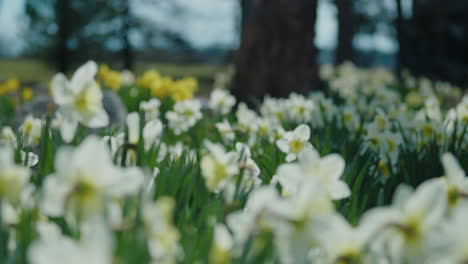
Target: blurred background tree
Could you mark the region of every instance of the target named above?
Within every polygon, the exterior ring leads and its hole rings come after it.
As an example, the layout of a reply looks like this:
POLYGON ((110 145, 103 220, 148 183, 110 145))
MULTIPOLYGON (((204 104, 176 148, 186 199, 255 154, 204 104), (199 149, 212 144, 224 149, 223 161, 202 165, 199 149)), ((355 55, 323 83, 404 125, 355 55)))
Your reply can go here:
POLYGON ((401 53, 402 67, 408 68, 416 74, 426 75, 436 79, 448 80, 459 85, 466 85, 468 74, 468 20, 466 16, 468 12, 468 1, 462 0, 453 0, 449 2, 440 0, 413 0, 412 5, 412 16, 402 21, 400 42, 402 49, 400 49, 401 53))
POLYGON ((237 54, 236 69, 233 85, 233 92, 239 100, 246 101, 251 97, 258 98, 267 94, 277 97, 282 96, 287 96, 292 92, 298 92, 304 94, 312 90, 318 89, 318 79, 317 52, 314 45, 315 37, 315 28, 317 4, 317 0, 252 0, 247 12, 245 4, 241 5, 243 11, 241 44, 237 54))
POLYGON ((90 0, 73 1, 69 0, 45 0, 41 1, 31 0, 25 0, 25 12, 29 19, 29 27, 27 35, 27 52, 44 58, 48 60, 54 60, 58 71, 66 72, 70 66, 70 62, 78 64, 90 58, 101 59, 117 53, 128 47, 124 41, 131 26, 128 22, 129 9, 126 1, 90 0))
POLYGON ((468 78, 468 20, 464 17, 468 9, 468 0, 453 0, 449 3, 438 0, 276 0, 269 1, 257 0, 105 0, 0 0, 0 23, 2 27, 0 38, 0 79, 6 78, 22 69, 29 71, 38 65, 51 71, 66 71, 89 59, 107 63, 116 69, 132 68, 138 71, 143 65, 167 65, 171 73, 181 72, 182 67, 190 70, 179 75, 191 74, 212 80, 215 72, 234 62, 237 67, 234 86, 239 98, 269 94, 277 96, 287 95, 292 90, 304 92, 317 88, 317 63, 330 63, 339 64, 349 60, 363 67, 384 66, 393 69, 398 73, 403 69, 408 69, 415 74, 449 81, 466 87, 468 78), (22 65, 13 71, 12 60, 2 64, 10 56, 17 62, 29 63, 31 67, 22 65), (14 5, 18 9, 15 14, 10 14, 10 10, 14 5), (44 62, 53 65, 55 69, 43 66, 44 62), (219 41, 229 34, 229 40, 219 41), (303 4, 304 10, 295 10, 303 4))
POLYGON ((354 51, 353 42, 355 31, 355 8, 352 0, 334 0, 337 8, 338 32, 337 48, 336 49, 335 64, 341 64, 347 61, 353 61, 354 57, 354 51))
MULTIPOLYGON (((133 32, 139 32, 144 38, 143 42, 151 43, 152 38, 164 38, 171 45, 189 50, 190 46, 180 34, 167 28, 161 28, 148 21, 148 17, 134 16, 131 9, 130 0, 82 0, 78 1, 66 0, 45 0, 41 1, 31 0, 25 0, 25 11, 29 19, 29 27, 26 35, 27 47, 26 54, 37 56, 46 60, 55 62, 57 70, 65 73, 71 65, 80 64, 91 58, 102 61, 111 58, 122 58, 123 68, 132 69, 134 64, 135 56, 130 37, 133 32)), ((168 12, 181 12, 181 7, 174 2, 161 0, 145 4, 150 8, 166 8, 168 12), (172 10, 167 9, 168 4, 172 10)), ((145 49, 152 49, 149 44, 145 49)))

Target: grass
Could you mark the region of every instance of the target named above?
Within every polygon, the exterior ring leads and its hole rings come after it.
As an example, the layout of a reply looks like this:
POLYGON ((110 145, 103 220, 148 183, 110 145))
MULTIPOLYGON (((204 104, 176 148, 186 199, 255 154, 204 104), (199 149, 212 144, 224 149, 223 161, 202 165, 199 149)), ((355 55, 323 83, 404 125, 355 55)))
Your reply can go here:
MULTIPOLYGON (((155 69, 159 71, 163 74, 178 78, 186 76, 191 76, 196 78, 199 80, 201 90, 207 90, 211 85, 214 77, 216 73, 226 70, 226 66, 203 64, 191 64, 139 61, 137 61, 135 69, 136 74, 140 74, 146 70, 151 69, 155 69)), ((36 59, 18 58, 20 59, 0 59, 0 80, 14 77, 27 83, 45 83, 49 81, 55 72, 55 68, 51 65, 36 59)))
POLYGON ((0 59, 0 80, 11 78, 16 78, 24 82, 48 82, 54 73, 54 69, 49 65, 45 63, 38 60, 30 59, 0 59))

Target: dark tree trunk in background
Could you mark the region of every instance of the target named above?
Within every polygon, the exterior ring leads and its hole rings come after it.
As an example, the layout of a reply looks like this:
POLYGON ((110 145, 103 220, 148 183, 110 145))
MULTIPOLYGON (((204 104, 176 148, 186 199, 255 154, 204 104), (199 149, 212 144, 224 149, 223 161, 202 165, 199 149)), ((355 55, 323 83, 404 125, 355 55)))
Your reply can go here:
POLYGON ((243 33, 241 44, 238 54, 236 65, 236 72, 233 82, 233 92, 238 100, 245 101, 253 97, 259 98, 268 94, 275 97, 286 97, 292 92, 305 93, 318 89, 318 68, 316 58, 317 51, 314 45, 317 0, 252 0, 252 14, 248 26, 243 33))
POLYGON ((131 25, 131 20, 130 5, 129 0, 123 0, 124 2, 123 12, 122 17, 123 21, 122 34, 123 50, 124 67, 125 69, 132 70, 134 65, 134 59, 133 52, 129 36, 131 25))
POLYGON ((57 3, 57 10, 56 8, 57 16, 58 33, 57 54, 56 63, 57 63, 56 67, 58 72, 66 73, 68 69, 69 65, 69 57, 70 57, 68 45, 69 35, 70 34, 69 29, 69 25, 68 27, 70 17, 68 16, 70 7, 70 0, 58 0, 57 3))
POLYGON ((354 19, 353 0, 335 0, 336 5, 338 12, 338 39, 335 64, 341 64, 346 61, 353 61, 353 39, 355 31, 354 19))
POLYGON ((403 20, 402 5, 402 1, 400 0, 396 0, 397 12, 396 24, 397 38, 398 45, 399 47, 397 55, 397 67, 396 71, 399 78, 400 79, 401 79, 402 67, 403 69, 404 61, 405 48, 403 29, 403 20))
POLYGON ((411 17, 403 20, 402 32, 403 38, 403 67, 409 69, 415 76, 422 75, 434 79, 448 81, 461 86, 468 84, 468 20, 466 17, 468 10, 468 1, 464 0, 452 0, 449 5, 448 2, 441 0, 413 0, 413 12, 411 17))
POLYGON ((241 15, 241 31, 240 29, 241 37, 245 31, 252 16, 253 10, 253 4, 255 0, 238 0, 240 1, 241 15))

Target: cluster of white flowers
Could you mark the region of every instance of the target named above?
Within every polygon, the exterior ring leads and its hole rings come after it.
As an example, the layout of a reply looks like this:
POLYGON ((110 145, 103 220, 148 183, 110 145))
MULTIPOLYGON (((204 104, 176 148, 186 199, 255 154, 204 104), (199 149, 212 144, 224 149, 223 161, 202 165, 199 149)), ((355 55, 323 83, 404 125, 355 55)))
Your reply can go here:
POLYGON ((52 93, 54 101, 59 107, 58 112, 61 120, 60 125, 60 131, 64 140, 68 142, 72 141, 79 123, 91 128, 95 128, 107 126, 109 122, 109 117, 103 107, 102 98, 103 100, 103 94, 99 85, 95 80, 98 68, 95 62, 90 61, 78 69, 69 81, 64 74, 60 73, 55 76, 52 81, 52 93))
POLYGON ((391 88, 394 77, 383 69, 361 70, 348 63, 336 68, 324 65, 320 75, 326 80, 334 99, 319 92, 307 96, 294 94, 282 99, 266 97, 256 110, 236 101, 228 90, 216 89, 210 95, 207 114, 202 112, 202 100, 194 99, 173 102, 148 97, 131 108, 122 127, 109 125, 109 117, 103 106, 103 94, 95 78, 97 67, 94 62, 88 62, 77 70, 70 81, 62 74, 57 74, 52 81, 52 94, 57 110, 53 121, 30 115, 18 127, 2 126, 0 132, 0 243, 0 252, 14 256, 23 254, 24 261, 34 264, 83 263, 108 264, 125 262, 130 254, 151 263, 207 262, 214 263, 256 263, 257 258, 273 263, 420 263, 443 264, 468 262, 468 234, 464 225, 468 219, 468 182, 463 167, 468 147, 468 96, 447 108, 438 94, 453 95, 455 87, 442 83, 433 84, 426 79, 417 80, 405 75, 405 84, 416 88, 403 95, 391 88), (434 167, 446 175, 428 175, 411 186, 400 183, 411 174, 403 170, 409 155, 419 158, 431 155, 434 167), (375 187, 378 198, 363 192, 375 187), (25 241, 24 229, 32 231, 25 241), (127 247, 138 252, 125 252, 127 247), (362 181, 371 186, 359 185, 362 181))
POLYGON ((232 95, 231 96, 227 90, 216 89, 211 92, 209 104, 211 109, 224 115, 229 113, 234 105, 235 103, 235 99, 232 95))
MULTIPOLYGON (((345 164, 338 155, 331 155, 321 158, 315 152, 307 152, 306 157, 296 164, 282 165, 278 171, 278 182, 286 187, 281 196, 273 186, 260 187, 251 194, 244 209, 230 214, 226 222, 231 232, 226 231, 224 226, 216 226, 214 250, 218 259, 223 249, 224 258, 233 257, 241 253, 242 247, 250 235, 261 244, 262 232, 273 232, 278 255, 282 263, 462 263, 467 260, 466 251, 466 239, 462 219, 467 220, 468 204, 465 199, 467 178, 454 157, 450 154, 443 154, 442 161, 447 175, 427 181, 414 190, 406 185, 401 185, 396 192, 391 206, 372 209, 363 216, 358 226, 354 227, 335 211, 332 200, 345 198, 351 194, 346 184, 339 180, 345 164)), ((262 249, 253 247, 253 251, 262 249)))
POLYGON ((168 121, 169 126, 176 135, 178 135, 188 130, 196 124, 202 117, 201 109, 201 105, 200 101, 196 100, 185 100, 187 101, 177 102, 174 106, 173 111, 166 112, 166 117, 168 121))

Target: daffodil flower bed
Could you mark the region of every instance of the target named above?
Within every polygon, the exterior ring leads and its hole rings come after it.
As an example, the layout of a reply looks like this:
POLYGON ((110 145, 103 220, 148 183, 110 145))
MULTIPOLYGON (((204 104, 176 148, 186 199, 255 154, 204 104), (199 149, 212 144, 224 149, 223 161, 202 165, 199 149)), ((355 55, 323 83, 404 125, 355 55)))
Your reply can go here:
POLYGON ((2 85, 0 136, 0 263, 29 263, 33 264, 84 263, 109 264, 134 263, 466 263, 468 259, 468 184, 465 171, 468 165, 468 96, 462 97, 458 89, 446 83, 435 83, 406 74, 400 83, 390 72, 380 69, 364 70, 347 63, 339 67, 323 66, 320 74, 327 86, 326 93, 314 92, 307 96, 293 94, 283 99, 266 98, 252 109, 236 101, 229 91, 216 86, 206 103, 194 96, 198 84, 191 78, 176 80, 151 70, 135 78, 131 72, 118 72, 90 61, 78 69, 71 78, 58 73, 51 82, 50 91, 54 105, 46 116, 27 115, 21 126, 14 128, 6 115, 13 114, 15 105, 7 94, 20 86, 12 80, 2 85), (123 125, 112 124, 103 104, 103 88, 117 91, 129 112, 123 125))

